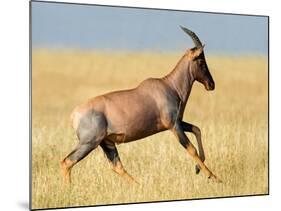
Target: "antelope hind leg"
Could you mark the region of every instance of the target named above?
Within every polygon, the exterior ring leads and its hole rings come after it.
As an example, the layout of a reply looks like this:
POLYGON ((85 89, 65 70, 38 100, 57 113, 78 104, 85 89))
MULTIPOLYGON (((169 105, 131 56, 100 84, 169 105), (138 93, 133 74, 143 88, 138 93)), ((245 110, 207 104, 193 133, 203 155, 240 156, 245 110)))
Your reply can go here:
POLYGON ((64 185, 65 184, 70 184, 71 182, 71 168, 75 165, 76 161, 72 161, 66 157, 66 158, 61 161, 60 164, 63 176, 64 185))
POLYGON ((76 148, 68 155, 61 162, 61 167, 65 183, 71 183, 71 171, 72 167, 89 154, 93 150, 98 146, 105 137, 106 131, 106 121, 103 115, 92 110, 82 115, 79 121, 78 127, 76 128, 76 132, 79 142, 76 148))
POLYGON ((131 182, 139 184, 124 168, 122 164, 116 147, 114 143, 108 140, 104 140, 100 145, 102 148, 110 163, 114 172, 122 176, 123 177, 125 177, 131 182))
POLYGON ((84 158, 93 150, 98 146, 98 142, 92 141, 94 142, 91 142, 84 144, 79 143, 77 147, 68 155, 60 162, 63 176, 64 183, 66 184, 70 184, 71 182, 71 170, 74 165, 84 158))

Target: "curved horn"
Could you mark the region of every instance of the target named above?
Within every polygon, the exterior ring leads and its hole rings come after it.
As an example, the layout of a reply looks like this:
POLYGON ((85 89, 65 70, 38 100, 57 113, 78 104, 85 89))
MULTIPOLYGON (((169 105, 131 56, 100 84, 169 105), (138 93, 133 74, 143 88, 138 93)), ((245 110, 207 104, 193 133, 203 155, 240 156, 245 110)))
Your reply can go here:
POLYGON ((195 33, 188 29, 182 26, 180 26, 183 31, 189 35, 192 39, 196 47, 202 47, 202 43, 201 42, 195 33))

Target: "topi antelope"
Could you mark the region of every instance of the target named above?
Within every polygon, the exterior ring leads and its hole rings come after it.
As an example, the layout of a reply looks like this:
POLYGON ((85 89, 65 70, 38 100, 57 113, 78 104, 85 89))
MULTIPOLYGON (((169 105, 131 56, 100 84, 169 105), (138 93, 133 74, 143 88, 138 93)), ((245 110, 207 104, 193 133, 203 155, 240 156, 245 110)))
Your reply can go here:
POLYGON ((61 161, 61 166, 65 183, 71 183, 70 176, 72 167, 89 154, 93 150, 99 146, 101 147, 115 172, 131 180, 136 182, 132 176, 127 173, 122 164, 115 144, 125 143, 137 140, 154 134, 163 131, 168 130, 172 131, 182 146, 186 149, 188 153, 196 162, 195 170, 197 175, 201 171, 209 178, 217 182, 221 182, 207 167, 204 163, 205 157, 201 139, 201 133, 199 127, 183 121, 183 115, 191 90, 194 80, 203 84, 207 90, 214 90, 215 84, 207 66, 203 50, 204 47, 195 33, 181 26, 182 30, 191 37, 196 47, 188 49, 171 72, 162 78, 149 78, 140 83, 137 87, 132 89, 112 92, 99 96, 93 98, 75 108, 71 115, 73 128, 75 129, 79 142, 75 149, 61 161), (196 149, 185 134, 185 132, 192 132, 196 137, 199 151, 199 155, 196 149))

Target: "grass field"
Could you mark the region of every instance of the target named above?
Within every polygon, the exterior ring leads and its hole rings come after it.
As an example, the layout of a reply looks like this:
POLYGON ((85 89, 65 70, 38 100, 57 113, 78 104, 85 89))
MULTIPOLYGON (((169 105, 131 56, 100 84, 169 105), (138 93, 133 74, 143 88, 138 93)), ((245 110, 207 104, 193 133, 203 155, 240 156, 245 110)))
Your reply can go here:
MULTIPOLYGON (((59 163, 76 145, 78 141, 70 125, 69 116, 73 108, 78 104, 93 96, 99 95, 112 90, 132 88, 146 78, 163 76, 171 70, 180 58, 182 53, 159 54, 155 53, 122 53, 100 52, 33 50, 32 59, 32 209, 37 208, 94 205, 167 200, 257 194, 266 194, 268 190, 268 90, 267 58, 259 56, 233 56, 223 57, 212 55, 207 55, 207 59, 210 70, 216 83, 216 90, 208 93, 201 84, 195 82, 183 119, 200 127, 202 132, 202 138, 206 156, 205 162, 210 169, 224 181, 220 185, 210 181, 202 174, 196 175, 194 167, 195 163, 177 141, 171 132, 163 132, 139 141, 123 144, 117 146, 122 161, 126 169, 139 181, 140 185, 132 184, 112 171, 101 149, 99 147, 72 169, 72 188, 64 188, 59 163)), ((187 134, 192 142, 196 143, 193 134, 187 134)))

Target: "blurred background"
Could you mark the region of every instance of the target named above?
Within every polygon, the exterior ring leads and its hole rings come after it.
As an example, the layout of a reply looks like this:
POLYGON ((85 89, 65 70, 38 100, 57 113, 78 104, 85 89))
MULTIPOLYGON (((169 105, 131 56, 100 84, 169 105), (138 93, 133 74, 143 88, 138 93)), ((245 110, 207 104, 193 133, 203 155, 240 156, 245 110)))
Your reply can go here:
POLYGON ((254 53, 263 55, 267 54, 268 44, 268 37, 267 28, 268 20, 266 17, 233 15, 177 11, 126 8, 105 6, 64 4, 52 3, 32 2, 32 44, 33 48, 75 48, 101 50, 123 50, 138 51, 142 50, 167 51, 182 51, 187 47, 193 47, 191 40, 180 30, 179 25, 183 25, 197 33, 198 35, 206 45, 206 52, 217 53, 244 54, 254 53))

